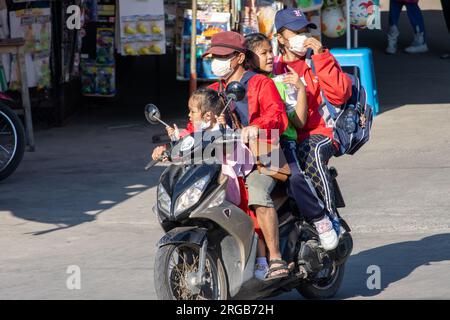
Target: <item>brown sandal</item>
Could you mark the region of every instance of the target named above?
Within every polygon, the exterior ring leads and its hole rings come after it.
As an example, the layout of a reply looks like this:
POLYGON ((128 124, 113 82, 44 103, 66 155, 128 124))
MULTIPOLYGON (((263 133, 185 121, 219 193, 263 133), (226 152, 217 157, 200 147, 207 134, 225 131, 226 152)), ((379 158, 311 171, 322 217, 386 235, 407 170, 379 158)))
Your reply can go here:
POLYGON ((269 269, 266 275, 266 277, 265 281, 283 278, 289 276, 290 271, 286 262, 286 261, 279 259, 273 259, 269 261, 269 269), (280 270, 284 270, 287 272, 283 272, 273 276, 271 276, 273 273, 280 270), (274 264, 279 266, 273 266, 274 264))

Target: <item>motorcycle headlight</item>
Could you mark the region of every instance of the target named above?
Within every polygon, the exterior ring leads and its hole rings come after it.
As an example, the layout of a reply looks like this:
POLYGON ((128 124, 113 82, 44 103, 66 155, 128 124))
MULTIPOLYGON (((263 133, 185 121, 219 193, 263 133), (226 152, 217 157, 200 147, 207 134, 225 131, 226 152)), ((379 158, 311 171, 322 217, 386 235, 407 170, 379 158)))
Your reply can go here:
POLYGON ((193 186, 188 189, 179 196, 176 202, 175 209, 175 215, 176 215, 188 209, 198 202, 205 189, 207 184, 209 180, 209 174, 194 183, 193 186))
POLYGON ((213 200, 209 203, 208 208, 217 207, 221 205, 224 202, 226 194, 225 190, 221 190, 213 200))
POLYGON ((171 199, 164 187, 161 184, 158 185, 157 193, 157 197, 160 208, 167 212, 168 213, 170 213, 171 203, 171 199))

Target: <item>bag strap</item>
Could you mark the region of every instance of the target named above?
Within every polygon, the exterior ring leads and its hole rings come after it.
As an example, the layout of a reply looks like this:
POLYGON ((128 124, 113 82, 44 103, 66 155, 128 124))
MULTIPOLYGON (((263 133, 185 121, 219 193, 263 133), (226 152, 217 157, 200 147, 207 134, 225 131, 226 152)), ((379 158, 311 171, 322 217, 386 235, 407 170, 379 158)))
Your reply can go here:
POLYGON ((240 81, 244 87, 247 95, 248 84, 249 80, 254 76, 258 74, 257 73, 253 71, 246 71, 240 81))
MULTIPOLYGON (((334 122, 337 118, 337 113, 328 100, 322 90, 319 82, 319 87, 320 93, 322 100, 322 105, 326 106, 334 122)), ((312 71, 314 76, 317 76, 315 67, 312 59, 313 51, 312 49, 308 49, 305 60, 306 64, 310 67, 312 71)))

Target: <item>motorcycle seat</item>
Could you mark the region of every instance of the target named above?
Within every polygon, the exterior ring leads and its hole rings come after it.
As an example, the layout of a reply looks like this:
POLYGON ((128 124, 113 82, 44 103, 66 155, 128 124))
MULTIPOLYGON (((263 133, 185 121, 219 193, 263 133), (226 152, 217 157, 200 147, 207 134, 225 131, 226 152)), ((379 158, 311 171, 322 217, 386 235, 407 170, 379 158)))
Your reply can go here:
POLYGON ((271 197, 274 204, 274 208, 278 211, 281 207, 289 198, 287 194, 287 188, 286 183, 281 181, 277 181, 277 183, 274 189, 271 193, 271 197))

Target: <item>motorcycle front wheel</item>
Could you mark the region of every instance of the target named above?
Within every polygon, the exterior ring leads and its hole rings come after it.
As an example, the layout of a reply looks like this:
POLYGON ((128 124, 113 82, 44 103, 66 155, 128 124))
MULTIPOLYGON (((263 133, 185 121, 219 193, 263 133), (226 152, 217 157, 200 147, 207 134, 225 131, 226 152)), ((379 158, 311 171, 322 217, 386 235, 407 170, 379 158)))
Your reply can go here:
POLYGON ((12 110, 1 102, 0 103, 0 181, 6 178, 13 173, 21 161, 24 154, 26 141, 25 140, 25 132, 21 121, 12 110))
POLYGON ((228 291, 226 275, 221 260, 212 252, 208 251, 206 254, 204 277, 204 284, 199 287, 191 284, 191 279, 198 270, 199 264, 199 258, 200 246, 193 244, 184 244, 173 244, 164 246, 158 249, 155 260, 154 275, 154 283, 157 296, 159 300, 226 300, 228 291))
POLYGON ((334 297, 338 291, 341 285, 344 276, 345 268, 345 264, 340 265, 333 265, 333 267, 328 270, 323 270, 323 272, 318 276, 323 276, 317 279, 313 282, 307 283, 301 285, 296 288, 301 295, 307 299, 328 299, 334 297), (325 276, 322 274, 329 272, 325 276))

